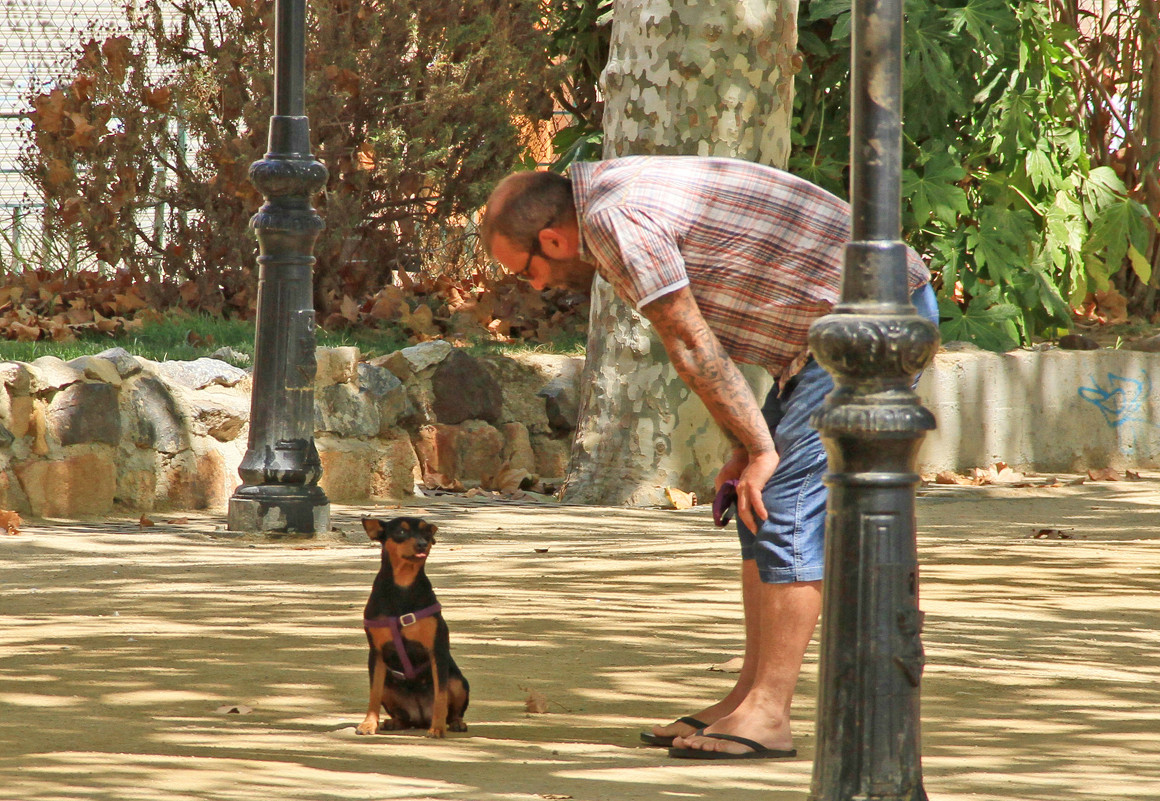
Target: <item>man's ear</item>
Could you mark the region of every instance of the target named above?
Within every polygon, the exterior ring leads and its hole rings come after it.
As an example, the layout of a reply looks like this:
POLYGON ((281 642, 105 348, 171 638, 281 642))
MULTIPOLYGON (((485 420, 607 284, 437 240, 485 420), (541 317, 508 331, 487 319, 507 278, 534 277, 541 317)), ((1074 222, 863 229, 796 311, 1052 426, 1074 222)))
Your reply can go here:
POLYGON ((574 218, 564 218, 566 219, 552 226, 540 230, 538 235, 541 250, 548 259, 566 260, 573 258, 579 254, 579 235, 577 226, 574 218))

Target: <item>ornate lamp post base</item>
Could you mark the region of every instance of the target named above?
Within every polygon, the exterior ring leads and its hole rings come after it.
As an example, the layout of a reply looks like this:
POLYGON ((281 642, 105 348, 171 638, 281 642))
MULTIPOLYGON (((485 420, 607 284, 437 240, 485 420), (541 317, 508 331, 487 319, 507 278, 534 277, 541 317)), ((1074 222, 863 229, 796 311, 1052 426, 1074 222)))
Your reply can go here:
POLYGON ((328 531, 330 526, 330 510, 328 498, 318 485, 296 486, 292 485, 272 486, 259 485, 251 487, 244 486, 239 488, 229 502, 228 517, 230 530, 297 535, 307 537, 314 533, 328 531))

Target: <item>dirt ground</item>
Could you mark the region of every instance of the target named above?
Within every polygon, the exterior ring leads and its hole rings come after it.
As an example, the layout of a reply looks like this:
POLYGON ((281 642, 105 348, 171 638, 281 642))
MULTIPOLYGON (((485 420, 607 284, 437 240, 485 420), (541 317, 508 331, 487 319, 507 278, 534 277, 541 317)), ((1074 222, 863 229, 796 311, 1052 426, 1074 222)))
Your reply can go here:
MULTIPOLYGON (((367 694, 361 612, 378 560, 356 521, 363 513, 396 513, 389 507, 334 507, 335 533, 310 542, 228 538, 221 518, 157 516, 153 529, 128 520, 84 524, 44 520, 0 539, 0 795, 4 801, 112 799, 119 801, 389 799, 634 801, 699 798, 730 801, 806 798, 812 769, 817 647, 808 653, 793 717, 799 758, 787 762, 683 763, 638 742, 639 730, 695 710, 730 687, 732 676, 708 669, 739 654, 740 618, 736 537, 713 529, 706 506, 685 512, 518 504, 425 498, 406 509, 438 522, 444 534, 428 565, 451 627, 453 650, 472 687, 468 732, 438 742, 413 733, 355 737, 367 694), (533 691, 547 698, 547 713, 528 713, 524 702, 533 691)), ((1048 488, 928 487, 918 501, 927 666, 923 680, 923 767, 928 794, 939 801, 1160 799, 1160 473, 1140 480, 1048 488)))

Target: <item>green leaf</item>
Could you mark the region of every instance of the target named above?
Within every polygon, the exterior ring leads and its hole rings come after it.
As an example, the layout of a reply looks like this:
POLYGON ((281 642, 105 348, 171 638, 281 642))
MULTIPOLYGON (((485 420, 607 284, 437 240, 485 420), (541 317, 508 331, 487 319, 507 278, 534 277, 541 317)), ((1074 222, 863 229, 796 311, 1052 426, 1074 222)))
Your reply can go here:
POLYGON ((988 298, 979 297, 972 300, 965 313, 955 303, 943 300, 939 302, 940 317, 947 320, 940 325, 940 331, 943 341, 966 341, 986 350, 1002 353, 1019 347, 1019 336, 1014 320, 1021 315, 1018 306, 1006 303, 992 304, 988 298))
POLYGON ((1128 255, 1132 268, 1142 283, 1146 285, 1150 283, 1152 272, 1152 265, 1134 245, 1130 245, 1128 249, 1128 255))
POLYGON ((966 171, 946 154, 935 155, 926 166, 921 176, 911 170, 904 170, 902 177, 902 196, 909 200, 914 214, 920 224, 925 223, 932 213, 938 219, 952 226, 956 224, 960 214, 964 216, 970 214, 965 191, 956 184, 966 176, 966 171))
POLYGON ((1012 271, 1026 268, 1029 243, 1039 237, 1026 211, 1017 211, 990 206, 983 209, 980 218, 978 228, 968 233, 967 246, 979 267, 986 267, 988 273, 994 280, 1008 282, 1012 271))
POLYGON ((1118 201, 1103 206, 1092 223, 1089 237, 1085 245, 1085 252, 1098 254, 1112 275, 1118 271, 1131 245, 1141 252, 1146 251, 1153 229, 1147 208, 1135 201, 1122 196, 1118 201))
POLYGON ((948 10, 948 16, 951 22, 951 33, 957 35, 965 28, 969 35, 977 42, 987 45, 988 49, 996 53, 1004 52, 1006 45, 1018 27, 1018 22, 1012 11, 1008 0, 969 0, 962 8, 948 10))

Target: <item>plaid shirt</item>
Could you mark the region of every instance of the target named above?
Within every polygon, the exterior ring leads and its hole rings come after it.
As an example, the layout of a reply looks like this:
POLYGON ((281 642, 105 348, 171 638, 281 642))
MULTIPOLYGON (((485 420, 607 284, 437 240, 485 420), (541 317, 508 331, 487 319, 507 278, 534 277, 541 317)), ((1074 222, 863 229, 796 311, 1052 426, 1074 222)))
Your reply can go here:
MULTIPOLYGON (((838 299, 845 246, 850 236, 850 208, 845 202, 809 182, 785 172, 751 162, 717 158, 644 156, 575 164, 569 169, 580 228, 580 258, 594 265, 621 298, 638 308, 688 285, 705 320, 734 360, 762 365, 782 383, 798 371, 808 358, 807 337, 811 322, 828 313, 838 299)), ((929 272, 914 251, 908 251, 908 281, 911 292, 929 281, 929 272)))

